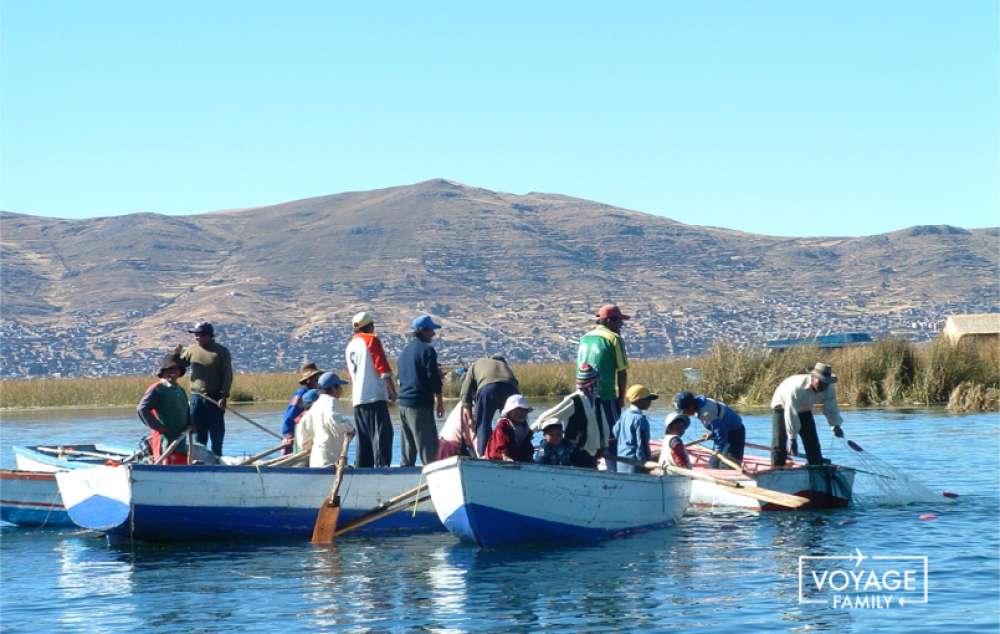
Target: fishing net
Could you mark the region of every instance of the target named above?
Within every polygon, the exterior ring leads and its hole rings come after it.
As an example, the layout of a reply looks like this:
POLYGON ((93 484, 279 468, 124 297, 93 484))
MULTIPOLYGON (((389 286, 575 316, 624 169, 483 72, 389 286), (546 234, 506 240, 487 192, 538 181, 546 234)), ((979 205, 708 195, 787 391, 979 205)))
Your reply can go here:
POLYGON ((915 479, 902 469, 872 454, 855 443, 841 439, 846 455, 852 456, 850 461, 844 461, 844 466, 857 469, 853 491, 853 503, 858 506, 899 506, 917 503, 939 502, 946 499, 915 479))

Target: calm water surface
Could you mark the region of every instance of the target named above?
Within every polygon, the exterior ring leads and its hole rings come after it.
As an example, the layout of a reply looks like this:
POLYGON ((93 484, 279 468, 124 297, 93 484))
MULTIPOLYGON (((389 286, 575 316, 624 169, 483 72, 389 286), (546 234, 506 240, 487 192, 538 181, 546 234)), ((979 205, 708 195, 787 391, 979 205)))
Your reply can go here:
MULTIPOLYGON (((513 631, 535 631, 545 628, 579 631, 631 630, 901 632, 998 632, 1000 605, 999 415, 953 415, 937 410, 847 412, 845 431, 869 452, 909 471, 933 491, 950 490, 963 496, 953 505, 940 496, 903 506, 867 505, 838 511, 787 513, 689 513, 678 527, 589 546, 480 550, 445 535, 379 538, 344 538, 331 548, 298 543, 250 543, 108 546, 103 539, 87 532, 2 528, 0 554, 0 616, 3 632, 114 632, 513 631), (929 605, 846 610, 798 603, 798 556, 846 555, 857 549, 868 555, 926 555, 929 559, 929 605)), ((13 466, 11 445, 102 441, 131 447, 142 432, 130 410, 106 410, 73 415, 61 412, 4 415, 0 427, 0 465, 13 466)), ((226 453, 252 452, 271 446, 270 438, 229 416, 226 453)), ((837 446, 821 421, 824 451, 837 462, 859 465, 852 451, 837 446)), ((750 441, 767 443, 770 422, 762 415, 745 416, 750 441)), ((274 406, 243 409, 253 418, 278 429, 280 414, 274 406)), ((662 433, 663 411, 655 411, 658 433, 662 433)), ((858 489, 871 488, 859 474, 858 489)))

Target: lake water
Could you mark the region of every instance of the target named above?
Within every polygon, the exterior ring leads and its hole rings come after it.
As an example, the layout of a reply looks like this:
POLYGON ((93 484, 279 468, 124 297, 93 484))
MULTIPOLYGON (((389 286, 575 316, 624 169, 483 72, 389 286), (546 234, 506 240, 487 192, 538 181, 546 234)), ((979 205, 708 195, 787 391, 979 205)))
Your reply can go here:
MULTIPOLYGON (((105 540, 88 532, 2 528, 0 551, 0 621, 4 632, 142 632, 483 631, 673 631, 991 632, 1000 628, 1000 475, 1000 415, 950 415, 941 410, 847 411, 845 431, 870 453, 904 469, 936 494, 909 505, 866 504, 838 511, 785 513, 689 512, 678 527, 587 546, 483 550, 457 541, 447 533, 407 537, 344 538, 331 548, 299 543, 248 543, 109 546, 105 540), (865 556, 927 556, 928 602, 880 609, 843 609, 798 602, 799 556, 845 556, 860 549, 865 556), (937 494, 944 489, 962 494, 954 504, 937 494)), ((64 412, 3 413, 0 434, 3 467, 14 465, 10 445, 99 441, 131 447, 143 432, 131 411, 104 410, 71 415, 64 412)), ((271 446, 272 439, 229 415, 226 453, 253 452, 271 446)), ((861 466, 853 452, 834 440, 819 416, 824 453, 838 462, 861 466)), ((745 416, 750 442, 767 443, 771 425, 764 414, 745 416)), ((241 410, 277 430, 280 413, 275 405, 241 410)), ((859 474, 857 491, 876 490, 859 474)), ((660 434, 665 410, 653 410, 660 434)))

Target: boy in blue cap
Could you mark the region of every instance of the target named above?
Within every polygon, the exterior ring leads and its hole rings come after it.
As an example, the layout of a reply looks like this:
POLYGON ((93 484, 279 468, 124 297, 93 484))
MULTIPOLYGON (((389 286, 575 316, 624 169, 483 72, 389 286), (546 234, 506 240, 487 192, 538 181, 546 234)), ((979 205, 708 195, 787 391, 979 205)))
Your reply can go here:
MULTIPOLYGON (((696 415, 709 433, 709 437, 713 439, 713 450, 726 456, 738 463, 742 463, 745 445, 745 428, 739 415, 731 408, 724 403, 701 395, 696 396, 687 390, 675 396, 674 406, 676 411, 690 417, 696 415)), ((710 461, 710 468, 730 468, 713 455, 710 461)))
POLYGON ((296 426, 296 441, 304 449, 311 446, 309 467, 326 467, 336 465, 344 443, 349 443, 355 434, 355 427, 353 419, 340 414, 337 410, 336 401, 342 393, 342 386, 348 384, 335 373, 328 371, 319 377, 317 390, 319 395, 315 402, 302 416, 296 426))

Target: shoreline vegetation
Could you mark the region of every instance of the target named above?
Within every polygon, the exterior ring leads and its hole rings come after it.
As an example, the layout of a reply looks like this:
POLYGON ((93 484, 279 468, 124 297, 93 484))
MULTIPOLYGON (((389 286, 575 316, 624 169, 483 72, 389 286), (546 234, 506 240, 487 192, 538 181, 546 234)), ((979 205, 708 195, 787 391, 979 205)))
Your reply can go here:
MULTIPOLYGON (((953 411, 1000 411, 1000 343, 964 341, 955 346, 943 339, 919 344, 889 339, 869 345, 826 351, 804 346, 769 354, 763 349, 742 349, 719 343, 700 358, 630 361, 629 384, 642 383, 668 401, 675 393, 686 389, 718 398, 738 408, 768 407, 773 390, 783 378, 796 373, 807 373, 816 361, 830 363, 838 376, 837 401, 845 407, 874 407, 924 405, 943 405, 953 411)), ((0 409, 134 406, 154 379, 153 375, 91 378, 49 378, 0 380, 0 409)), ((513 366, 523 393, 530 398, 559 397, 574 390, 574 363, 522 364, 513 366)), ((234 403, 286 401, 297 385, 297 373, 236 374, 230 401, 234 403)), ((446 380, 444 397, 457 398, 460 382, 446 380)))

